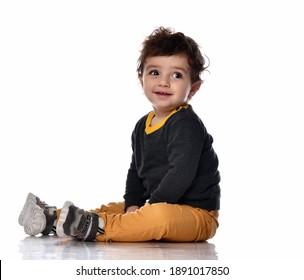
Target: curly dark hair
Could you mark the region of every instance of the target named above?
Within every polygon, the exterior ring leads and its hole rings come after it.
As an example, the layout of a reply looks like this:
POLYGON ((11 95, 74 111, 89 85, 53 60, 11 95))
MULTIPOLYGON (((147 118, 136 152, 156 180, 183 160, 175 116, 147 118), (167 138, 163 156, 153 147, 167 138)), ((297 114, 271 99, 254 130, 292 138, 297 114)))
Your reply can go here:
POLYGON ((152 32, 144 41, 142 44, 142 49, 138 60, 137 69, 138 77, 142 77, 144 65, 145 62, 148 57, 159 56, 184 55, 188 58, 188 62, 191 70, 191 82, 194 83, 201 80, 200 74, 209 66, 205 66, 206 61, 201 52, 198 44, 191 38, 187 36, 180 32, 176 32, 171 28, 159 27, 152 32))

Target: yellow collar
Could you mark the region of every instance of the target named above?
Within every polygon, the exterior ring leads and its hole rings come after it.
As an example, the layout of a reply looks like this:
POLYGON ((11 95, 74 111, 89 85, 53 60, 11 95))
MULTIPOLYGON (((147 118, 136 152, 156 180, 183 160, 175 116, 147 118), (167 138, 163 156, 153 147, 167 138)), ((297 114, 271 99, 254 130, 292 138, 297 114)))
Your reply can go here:
POLYGON ((190 106, 188 105, 184 105, 178 107, 172 111, 160 122, 152 126, 151 127, 151 122, 155 114, 153 111, 149 113, 147 119, 146 118, 146 123, 145 130, 146 134, 150 134, 161 128, 172 115, 179 111, 183 108, 187 108, 190 106))

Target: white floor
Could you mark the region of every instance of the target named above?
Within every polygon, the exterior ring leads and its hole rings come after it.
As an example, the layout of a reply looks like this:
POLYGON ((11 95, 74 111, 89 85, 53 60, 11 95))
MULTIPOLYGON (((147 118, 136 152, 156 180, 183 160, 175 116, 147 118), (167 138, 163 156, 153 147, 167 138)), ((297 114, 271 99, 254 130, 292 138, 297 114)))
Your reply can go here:
POLYGON ((148 260, 185 260, 189 259, 196 260, 214 260, 218 259, 216 249, 214 244, 208 242, 190 243, 173 243, 153 242, 131 243, 110 242, 106 243, 102 242, 81 242, 71 239, 59 238, 55 236, 42 236, 38 237, 26 237, 19 241, 18 254, 19 258, 26 260, 148 260))

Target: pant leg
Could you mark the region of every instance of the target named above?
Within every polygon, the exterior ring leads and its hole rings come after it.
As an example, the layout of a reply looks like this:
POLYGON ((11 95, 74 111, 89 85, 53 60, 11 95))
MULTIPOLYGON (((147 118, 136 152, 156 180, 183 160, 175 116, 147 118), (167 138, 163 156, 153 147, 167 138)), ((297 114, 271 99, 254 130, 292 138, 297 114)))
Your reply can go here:
POLYGON ((111 202, 105 205, 101 205, 101 207, 91 211, 96 213, 98 214, 105 213, 109 215, 114 214, 124 214, 125 211, 124 210, 125 205, 124 202, 111 202))
POLYGON ((165 203, 147 204, 136 211, 131 213, 108 214, 103 211, 94 211, 105 221, 105 233, 96 236, 96 241, 114 241, 135 242, 157 240, 176 242, 204 241, 213 237, 218 226, 218 211, 208 211, 185 205, 169 204, 165 203))

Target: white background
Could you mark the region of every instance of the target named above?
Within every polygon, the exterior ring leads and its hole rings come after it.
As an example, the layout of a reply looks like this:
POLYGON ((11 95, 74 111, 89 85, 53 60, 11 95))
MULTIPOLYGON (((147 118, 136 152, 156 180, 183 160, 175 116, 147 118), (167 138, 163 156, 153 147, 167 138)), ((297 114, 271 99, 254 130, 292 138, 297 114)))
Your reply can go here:
POLYGON ((101 203, 122 200, 126 175, 131 156, 130 136, 137 120, 152 109, 144 97, 136 76, 136 64, 142 41, 158 26, 172 27, 195 39, 210 60, 210 74, 191 103, 214 138, 214 147, 220 159, 222 198, 219 232, 211 242, 215 244, 219 259, 266 260, 303 260, 303 205, 302 201, 304 141, 303 132, 303 68, 304 62, 303 23, 303 9, 300 1, 194 1, 138 1, 0 1, 0 144, 1 228, 2 243, 1 260, 18 253, 10 249, 10 242, 16 242, 25 236, 17 221, 18 215, 28 192, 33 192, 47 202, 61 207, 65 200, 70 200, 80 207, 88 209, 99 207, 101 203))

